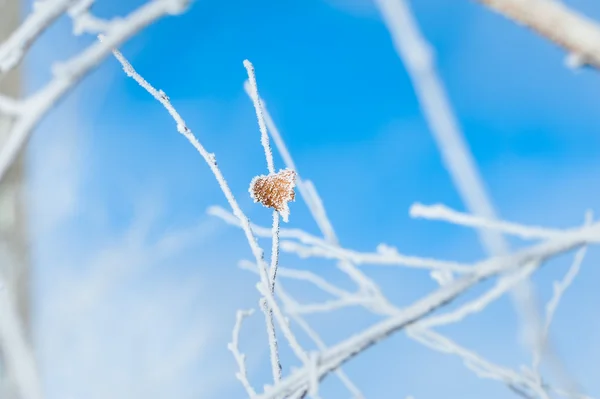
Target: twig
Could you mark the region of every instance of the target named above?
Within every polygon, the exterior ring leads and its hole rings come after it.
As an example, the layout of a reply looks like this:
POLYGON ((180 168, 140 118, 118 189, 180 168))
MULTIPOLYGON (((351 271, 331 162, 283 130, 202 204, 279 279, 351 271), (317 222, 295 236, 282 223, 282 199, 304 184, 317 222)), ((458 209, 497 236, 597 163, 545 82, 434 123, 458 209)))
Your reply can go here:
POLYGON ((34 10, 19 27, 0 47, 0 76, 8 72, 16 66, 23 58, 27 50, 35 40, 38 37, 77 0, 46 0, 48 1, 36 3, 34 10))
MULTIPOLYGON (((164 106, 176 123, 178 132, 184 136, 200 154, 211 170, 228 202, 232 209, 233 213, 238 219, 251 249, 259 269, 260 281, 257 285, 257 289, 264 297, 261 301, 261 307, 270 309, 274 318, 280 327, 291 348, 298 358, 307 363, 307 356, 292 333, 286 320, 275 300, 269 284, 269 278, 263 250, 258 244, 251 227, 250 222, 239 206, 217 163, 215 155, 207 151, 202 145, 173 106, 165 93, 156 89, 135 71, 132 66, 119 51, 113 49, 113 53, 122 65, 126 74, 132 78, 164 106)), ((267 325, 268 333, 274 335, 274 326, 272 317, 267 317, 267 325)), ((276 352, 277 348, 271 348, 272 352, 276 352)))
MULTIPOLYGON (((252 98, 261 136, 261 141, 265 154, 269 174, 275 174, 274 162, 272 153, 262 111, 254 67, 249 60, 244 60, 243 64, 247 71, 252 91, 252 98)), ((279 258, 279 212, 274 209, 271 234, 272 238, 272 244, 271 261, 269 279, 269 289, 273 295, 275 285, 275 281, 279 258)), ((281 365, 277 345, 274 326, 268 335, 269 337, 271 352, 270 356, 273 376, 275 382, 281 381, 281 365)), ((265 309, 266 312, 270 312, 270 309, 265 309)))
MULTIPOLYGON (((281 300, 285 309, 291 317, 317 346, 323 352, 327 347, 318 335, 303 318, 300 314, 295 313, 293 310, 300 306, 290 295, 288 295, 281 282, 278 282, 275 292, 281 300)), ((339 289, 332 287, 321 278, 309 272, 293 270, 294 269, 280 268, 280 273, 282 277, 298 278, 300 280, 305 280, 314 283, 317 287, 322 288, 326 292, 335 292, 339 289)), ((351 393, 354 399, 364 399, 363 395, 341 368, 337 368, 334 372, 341 382, 351 393)), ((250 261, 240 261, 239 266, 243 269, 256 273, 256 267, 250 261)), ((343 290, 341 296, 345 295, 343 290)))
MULTIPOLYGON (((433 59, 433 51, 420 31, 407 2, 403 0, 376 0, 390 33, 397 53, 405 65, 411 79, 424 115, 440 151, 445 165, 462 200, 471 213, 494 221, 497 214, 476 166, 475 162, 462 133, 441 80, 436 71, 433 59)), ((535 305, 533 291, 529 282, 525 279, 511 291, 513 301, 521 322, 521 328, 526 332, 533 331, 535 340, 540 340, 539 314, 535 305)), ((481 244, 490 256, 498 256, 508 253, 509 246, 503 235, 496 231, 478 229, 481 244)), ((522 5, 529 0, 521 1, 522 5)))
MULTIPOLYGON (((585 237, 589 230, 598 231, 600 224, 595 224, 590 227, 572 233, 567 237, 543 243, 510 255, 490 259, 479 264, 474 271, 437 290, 424 298, 412 304, 397 314, 330 348, 322 354, 322 361, 319 370, 320 379, 353 357, 390 335, 414 323, 435 310, 451 301, 459 295, 478 283, 491 277, 508 271, 531 262, 541 265, 547 259, 580 246, 587 244, 585 237)), ((290 376, 284 379, 275 387, 257 396, 262 399, 273 398, 307 389, 307 371, 303 369, 297 371, 290 376)))
POLYGON ((115 24, 107 31, 103 42, 95 43, 57 69, 57 76, 43 88, 31 97, 23 101, 23 110, 21 116, 15 124, 8 139, 0 151, 0 181, 4 178, 9 168, 27 141, 31 133, 38 123, 55 104, 90 71, 100 63, 104 58, 110 54, 112 48, 116 47, 156 20, 168 14, 183 11, 189 0, 154 0, 141 6, 123 19, 121 23, 115 24))
MULTIPOLYGON (((446 270, 461 273, 471 272, 471 266, 463 263, 425 258, 401 254, 397 251, 388 250, 383 252, 363 253, 339 247, 299 229, 280 229, 279 238, 291 238, 312 246, 308 247, 301 246, 297 243, 288 241, 282 241, 280 246, 282 250, 295 253, 303 257, 313 256, 347 261, 355 264, 393 265, 432 270, 446 270)), ((217 216, 229 224, 240 227, 239 221, 229 212, 218 206, 212 206, 206 211, 212 215, 217 216)), ((271 237, 270 229, 252 224, 252 229, 259 237, 271 237)))
POLYGON ((473 371, 478 377, 496 380, 504 383, 523 396, 527 397, 531 397, 530 392, 537 394, 540 398, 549 399, 547 394, 537 383, 527 376, 505 367, 499 366, 488 361, 475 352, 464 348, 453 341, 431 330, 422 330, 416 327, 407 329, 407 334, 424 345, 439 352, 457 355, 462 359, 466 367, 473 371), (524 388, 528 390, 524 392, 524 388))
POLYGON ((6 114, 12 116, 18 116, 21 111, 21 105, 20 101, 18 101, 6 96, 0 95, 0 113, 6 114))
POLYGON ((232 353, 236 361, 239 370, 236 374, 236 378, 241 382, 247 393, 250 398, 253 398, 256 394, 248 379, 245 358, 246 358, 244 354, 239 351, 239 339, 241 327, 243 320, 253 314, 253 309, 248 310, 238 310, 236 316, 236 322, 233 329, 232 336, 232 341, 228 344, 228 348, 232 353))
POLYGON ((578 12, 571 9, 562 1, 550 0, 475 0, 521 25, 527 26, 542 36, 553 42, 578 58, 577 64, 590 65, 600 69, 600 26, 594 21, 578 12))
MULTIPOLYGON (((445 221, 457 225, 492 230, 526 239, 555 239, 565 234, 565 230, 533 226, 527 226, 520 224, 505 221, 491 220, 484 217, 459 212, 441 204, 427 206, 419 203, 411 205, 410 212, 411 217, 445 221)), ((597 238, 600 242, 600 237, 597 238)))

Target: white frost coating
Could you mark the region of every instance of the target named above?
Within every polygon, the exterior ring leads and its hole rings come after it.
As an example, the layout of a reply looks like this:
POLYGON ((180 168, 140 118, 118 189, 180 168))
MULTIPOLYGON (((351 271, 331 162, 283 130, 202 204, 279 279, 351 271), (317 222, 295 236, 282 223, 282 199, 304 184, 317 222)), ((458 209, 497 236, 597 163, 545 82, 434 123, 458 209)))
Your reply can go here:
POLYGON ((0 46, 0 76, 14 68, 22 59, 28 49, 35 40, 42 33, 61 15, 66 11, 69 6, 78 0, 47 0, 43 4, 33 3, 39 5, 34 8, 33 13, 29 15, 16 31, 0 46))
MULTIPOLYGON (((294 191, 296 180, 296 175, 293 170, 285 169, 276 173, 272 173, 267 176, 263 175, 257 176, 251 181, 249 188, 250 195, 255 202, 259 202, 266 207, 272 208, 281 214, 284 222, 288 222, 289 214, 289 208, 288 203, 294 200, 295 196, 294 191)), ((274 239, 278 235, 279 231, 277 227, 277 234, 273 235, 274 239)), ((274 224, 279 222, 274 220, 274 224)))
MULTIPOLYGON (((440 288, 429 295, 360 333, 328 349, 321 354, 321 365, 319 369, 319 377, 321 378, 361 352, 387 336, 412 324, 452 300, 471 287, 488 278, 527 265, 541 265, 547 259, 588 243, 587 238, 591 235, 597 235, 600 231, 600 224, 595 224, 570 233, 559 239, 543 243, 509 255, 492 258, 477 265, 471 273, 464 276, 450 284, 440 288)), ((256 397, 263 399, 269 398, 274 399, 284 395, 308 389, 308 374, 306 370, 302 369, 285 378, 278 385, 256 397)))
POLYGON ((458 356, 462 359, 466 367, 472 371, 480 378, 492 379, 506 384, 514 390, 526 397, 533 397, 537 394, 541 398, 548 398, 547 393, 538 386, 537 382, 528 376, 510 369, 496 365, 486 360, 476 353, 460 346, 451 340, 431 330, 422 330, 415 328, 406 330, 410 337, 433 350, 444 353, 451 354, 458 356))
POLYGON ((411 217, 445 221, 453 224, 465 226, 498 231, 510 235, 525 239, 555 239, 565 234, 564 230, 533 226, 528 226, 504 221, 490 220, 483 217, 461 213, 441 204, 428 206, 418 203, 411 205, 410 212, 411 217))
POLYGON ((577 63, 584 63, 600 68, 600 27, 594 21, 578 12, 571 9, 563 1, 549 0, 476 0, 479 2, 522 25, 532 28, 536 32, 560 46, 570 53, 577 55, 577 63))
POLYGON ((112 24, 116 23, 121 20, 118 18, 112 21, 107 21, 96 17, 92 14, 89 11, 96 0, 81 0, 69 7, 68 13, 73 21, 73 35, 80 35, 84 33, 97 34, 107 32, 111 25, 112 24))
MULTIPOLYGON (((113 53, 122 65, 127 75, 131 77, 165 107, 176 123, 180 132, 201 155, 213 173, 220 187, 239 222, 244 232, 259 269, 261 282, 257 286, 258 291, 262 294, 261 305, 266 316, 267 330, 270 341, 270 348, 272 356, 277 356, 278 361, 277 342, 274 338, 275 334, 273 318, 277 321, 283 334, 296 356, 303 362, 307 362, 307 355, 295 338, 283 313, 275 300, 271 287, 266 264, 264 258, 264 253, 257 241, 251 228, 249 220, 239 206, 220 170, 208 151, 201 144, 172 105, 164 93, 157 90, 138 74, 120 52, 113 49, 113 53)), ((281 371, 281 365, 277 364, 277 368, 281 371)))
POLYGON ((261 136, 261 143, 263 146, 267 163, 269 174, 274 174, 275 172, 273 157, 271 148, 269 142, 269 136, 267 132, 263 110, 260 99, 258 89, 254 67, 249 60, 244 60, 243 64, 246 69, 249 78, 251 98, 253 102, 261 136))
MULTIPOLYGON (((466 273, 472 271, 472 266, 464 263, 449 261, 406 255, 400 253, 396 250, 383 253, 377 252, 365 253, 343 248, 330 244, 324 240, 298 229, 280 229, 280 237, 286 239, 294 239, 311 247, 305 247, 296 242, 288 241, 281 241, 281 250, 295 253, 302 257, 319 257, 333 259, 346 260, 358 265, 402 266, 430 270, 445 270, 458 273, 466 273)), ((218 206, 212 206, 206 212, 217 217, 234 226, 241 227, 235 216, 218 206)), ((270 229, 251 224, 253 230, 259 237, 270 237, 270 229)))
MULTIPOLYGON (((416 22, 405 0, 375 0, 378 6, 391 35, 395 49, 408 71, 427 122, 436 141, 444 162, 461 197, 470 211, 475 214, 491 220, 496 219, 496 212, 485 190, 484 185, 476 167, 475 162, 461 132, 442 84, 433 66, 433 54, 430 46, 420 32, 416 22)), ((480 230, 479 234, 488 253, 496 255, 506 253, 508 247, 502 236, 494 232, 480 230)))
MULTIPOLYGON (((542 332, 542 339, 538 342, 539 345, 533 353, 532 366, 533 372, 539 377, 539 370, 545 350, 547 349, 550 327, 559 304, 565 292, 573 282, 580 270, 587 251, 587 245, 577 250, 572 263, 564 277, 561 281, 555 281, 553 285, 553 294, 545 309, 545 319, 542 332)), ((587 211, 585 218, 585 225, 588 226, 593 222, 593 215, 591 211, 587 211)), ((566 381, 570 385, 576 385, 571 381, 566 381)))
POLYGON ((457 262, 448 261, 404 255, 399 253, 397 254, 366 253, 338 247, 326 246, 317 246, 307 247, 295 242, 289 241, 281 241, 281 249, 287 252, 292 252, 303 258, 314 257, 329 259, 336 259, 349 261, 356 265, 397 266, 402 266, 420 269, 425 269, 442 270, 459 273, 467 273, 471 271, 471 266, 457 262))
POLYGON ((311 398, 318 399, 319 381, 318 371, 319 361, 320 357, 318 352, 311 352, 309 356, 309 362, 307 366, 309 371, 309 387, 308 394, 311 398))
POLYGON ((0 114, 4 114, 12 116, 18 116, 21 112, 21 105, 20 101, 1 95, 0 96, 0 114))
MULTIPOLYGON (((330 222, 327 216, 322 202, 312 182, 302 179, 298 173, 298 170, 284 142, 278 129, 269 113, 264 99, 259 97, 264 119, 268 130, 287 168, 296 171, 297 175, 296 182, 301 196, 308 207, 315 221, 326 239, 332 243, 337 243, 337 238, 330 222)), ((249 97, 254 101, 253 96, 253 90, 249 81, 245 81, 244 88, 249 97)))
MULTIPOLYGON (((7 171, 28 139, 33 129, 58 100, 63 96, 107 56, 110 54, 112 48, 116 47, 156 20, 170 13, 172 9, 172 0, 155 0, 141 6, 131 13, 118 24, 113 24, 105 35, 104 41, 95 43, 79 54, 63 64, 61 69, 63 73, 55 78, 44 87, 27 99, 23 100, 22 105, 23 112, 11 131, 9 138, 0 151, 0 181, 4 178, 7 171)), ((178 0, 182 10, 187 4, 188 0, 178 0)))
MULTIPOLYGON (((407 69, 424 115, 436 142, 444 163, 461 198, 471 213, 493 221, 497 219, 493 204, 487 193, 475 162, 461 131, 442 83, 435 70, 431 47, 421 33, 409 7, 405 0, 375 0, 391 35, 395 50, 407 69)), ((524 336, 531 336, 537 342, 541 339, 540 317, 534 302, 533 291, 528 280, 520 282, 511 293, 521 324, 521 329, 524 336)), ((494 230, 479 229, 478 233, 483 247, 490 256, 499 256, 507 253, 510 247, 502 234, 494 230)), ((514 0, 523 5, 529 1, 514 0)), ((535 342, 527 342, 534 349, 535 342)))
MULTIPOLYGON (((279 247, 280 243, 279 236, 279 215, 287 223, 289 216, 288 202, 294 199, 295 172, 291 171, 283 171, 276 175, 275 173, 273 156, 263 115, 254 68, 250 61, 244 59, 244 63, 250 82, 253 102, 261 136, 261 141, 265 154, 269 173, 269 177, 259 176, 254 178, 250 185, 250 193, 255 202, 260 202, 264 205, 274 208, 271 233, 272 241, 271 262, 269 272, 269 286, 270 294, 274 295, 275 282, 279 260, 279 247), (261 191, 261 182, 265 183, 261 191)), ((272 372, 275 383, 281 379, 281 366, 277 348, 277 344, 274 327, 268 326, 272 372)), ((286 330, 284 326, 284 334, 293 347, 299 347, 290 331, 286 334, 286 330)), ((262 307, 266 317, 271 318, 270 311, 266 307, 262 307)), ((300 356, 304 355, 301 349, 294 351, 300 356)))
MULTIPOLYGON (((18 101, 5 97, 0 98, 0 112, 12 115, 15 119, 6 141, 0 151, 0 180, 3 178, 27 141, 29 136, 38 123, 54 105, 94 67, 110 54, 111 46, 118 46, 150 23, 168 13, 173 4, 168 6, 159 0, 155 0, 137 9, 119 23, 107 25, 107 43, 96 43, 65 63, 58 69, 60 73, 43 88, 26 99, 18 101)), ((34 356, 26 341, 23 332, 7 291, 3 289, 0 300, 0 340, 10 373, 14 378, 18 392, 25 399, 36 399, 41 397, 41 389, 37 374, 34 356)), ((31 45, 40 35, 70 7, 76 4, 76 0, 48 0, 41 3, 35 3, 33 11, 0 47, 0 76, 8 72, 20 62, 31 45)), ((179 0, 182 8, 188 1, 179 0)))
POLYGON ((236 316, 236 322, 233 329, 232 336, 232 341, 228 344, 228 348, 232 353, 237 364, 239 370, 236 374, 236 378, 240 381, 250 398, 254 397, 256 393, 249 382, 246 368, 245 355, 239 351, 239 339, 241 327, 244 319, 252 315, 254 311, 251 309, 249 310, 238 310, 236 316))
MULTIPOLYGON (((320 351, 324 351, 327 347, 316 332, 310 326, 301 316, 292 310, 300 306, 286 291, 279 282, 275 291, 278 296, 281 300, 286 310, 291 317, 317 346, 320 351)), ((280 268, 279 272, 282 277, 304 280, 313 284, 334 296, 349 296, 351 294, 332 286, 326 281, 312 273, 307 271, 302 271, 280 268)), ((364 396, 340 367, 339 368, 334 371, 335 374, 352 395, 353 399, 364 399, 364 396)), ((243 269, 256 273, 256 265, 251 262, 243 260, 239 262, 239 266, 243 269)))

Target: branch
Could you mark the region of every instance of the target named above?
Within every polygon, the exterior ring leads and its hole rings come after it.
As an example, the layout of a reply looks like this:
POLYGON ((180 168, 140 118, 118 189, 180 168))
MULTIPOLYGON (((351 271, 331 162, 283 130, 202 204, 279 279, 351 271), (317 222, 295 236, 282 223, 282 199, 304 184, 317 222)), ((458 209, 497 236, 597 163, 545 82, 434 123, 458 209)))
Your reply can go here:
MULTIPOLYGON (((285 309, 291 317, 317 346, 320 351, 324 351, 327 347, 319 336, 303 318, 300 314, 294 312, 293 309, 297 309, 299 305, 286 291, 280 282, 275 289, 276 294, 281 300, 285 309)), ((332 286, 320 277, 309 272, 283 268, 280 271, 282 277, 287 277, 293 279, 302 280, 313 283, 317 287, 334 296, 340 296, 340 297, 351 294, 332 286)), ((349 377, 345 374, 341 368, 337 368, 334 372, 341 382, 352 394, 354 399, 365 399, 360 391, 353 383, 349 377)), ((251 261, 243 260, 239 262, 240 268, 256 273, 256 267, 251 261)))
POLYGON ((97 42, 58 68, 55 78, 31 97, 23 101, 23 112, 11 131, 10 136, 0 151, 0 181, 4 178, 8 170, 27 141, 32 131, 49 110, 72 88, 88 73, 111 53, 112 48, 116 47, 156 20, 166 15, 183 11, 189 0, 153 0, 135 10, 119 23, 113 24, 107 32, 102 42, 97 42))
POLYGON ((6 96, 0 95, 0 114, 4 114, 12 116, 18 116, 21 112, 21 106, 22 108, 21 102, 12 98, 6 96))
MULTIPOLYGON (((433 52, 430 45, 422 35, 406 1, 402 0, 376 0, 392 39, 396 52, 405 65, 413 84, 420 106, 441 154, 445 165, 461 198, 471 213, 490 219, 496 219, 496 213, 492 202, 487 193, 473 157, 455 116, 442 82, 435 69, 433 52)), ((491 255, 499 255, 507 252, 508 246, 501 234, 484 230, 479 230, 480 239, 487 252, 491 255)))
MULTIPOLYGON (((461 273, 471 272, 471 266, 457 262, 439 260, 401 254, 394 249, 380 245, 379 252, 364 253, 342 248, 298 229, 280 229, 279 234, 281 238, 295 239, 311 247, 306 247, 290 241, 281 241, 281 250, 296 253, 300 256, 305 257, 313 256, 340 260, 357 264, 393 265, 424 269, 445 270, 461 273)), ((232 214, 217 206, 213 206, 208 209, 208 213, 219 218, 232 225, 240 227, 240 223, 232 214)), ((253 230, 259 237, 270 237, 271 233, 268 228, 251 224, 253 230)))
POLYGON ((452 224, 483 229, 494 230, 502 233, 519 237, 523 239, 555 239, 565 234, 565 230, 533 226, 528 226, 510 222, 495 220, 491 220, 484 217, 468 214, 456 211, 442 204, 438 204, 429 206, 418 203, 414 203, 410 209, 410 216, 414 218, 419 218, 444 221, 452 224))
MULTIPOLYGON (((543 243, 507 256, 492 258, 479 264, 472 273, 466 275, 450 284, 444 286, 422 299, 414 303, 395 315, 332 347, 323 353, 318 372, 321 379, 328 374, 358 354, 394 333, 412 324, 448 303, 467 290, 477 284, 496 275, 507 272, 531 262, 541 265, 547 259, 589 243, 586 238, 591 231, 597 234, 600 229, 600 224, 596 224, 572 233, 567 237, 543 243)), ((308 379, 307 370, 303 369, 297 371, 283 380, 274 388, 256 397, 262 399, 273 399, 288 394, 308 389, 308 379)))
POLYGON ((47 0, 47 1, 34 3, 34 10, 25 20, 20 26, 0 47, 0 76, 8 72, 16 66, 22 59, 33 42, 59 17, 77 0, 47 0))
MULTIPOLYGON (((293 334, 284 315, 276 302, 270 286, 270 282, 267 270, 267 265, 264 259, 264 251, 259 245, 252 229, 248 218, 241 209, 221 171, 217 163, 216 156, 206 150, 171 103, 168 96, 161 90, 157 90, 140 75, 135 70, 132 66, 118 50, 111 50, 123 67, 125 73, 139 84, 145 90, 161 103, 176 123, 178 132, 186 138, 202 157, 215 177, 234 214, 237 218, 244 233, 259 269, 260 281, 257 285, 257 289, 263 296, 260 303, 263 309, 269 309, 267 320, 269 334, 275 337, 274 325, 271 315, 275 318, 290 346, 295 355, 306 364, 308 361, 308 357, 293 334)), ((277 342, 271 338, 271 342, 277 342)))
MULTIPOLYGON (((496 211, 490 197, 487 192, 473 157, 456 118, 442 82, 436 71, 432 49, 421 32, 406 0, 376 0, 391 35, 397 54, 403 62, 412 81, 420 105, 443 159, 443 161, 462 200, 471 213, 490 220, 496 220, 496 211)), ((534 295, 529 281, 524 281, 512 290, 512 296, 523 330, 532 330, 536 339, 541 339, 537 322, 540 318, 534 303, 534 295)), ((504 236, 497 231, 478 229, 481 244, 489 255, 494 256, 503 255, 509 251, 509 246, 504 236)), ((528 4, 529 0, 524 0, 519 2, 528 4)))
POLYGON ((236 374, 236 378, 241 382, 247 393, 250 398, 254 397, 256 393, 249 382, 247 372, 244 354, 239 351, 239 339, 241 327, 244 319, 252 315, 253 311, 252 309, 248 310, 238 310, 236 316, 236 322, 233 329, 232 336, 232 341, 228 344, 228 348, 232 353, 236 361, 239 370, 236 374))
POLYGON ((563 48, 569 53, 573 54, 580 60, 579 64, 585 64, 600 68, 600 26, 589 18, 567 7, 562 1, 550 0, 475 0, 523 26, 524 25, 563 48))
POLYGON ((532 397, 529 392, 537 394, 539 398, 549 399, 547 392, 537 384, 537 382, 525 374, 522 374, 508 368, 496 365, 483 358, 477 353, 462 347, 453 341, 431 330, 422 330, 418 328, 406 330, 409 336, 424 345, 433 350, 444 353, 457 355, 462 359, 466 367, 474 372, 478 377, 496 380, 505 383, 512 389, 526 398, 532 397))

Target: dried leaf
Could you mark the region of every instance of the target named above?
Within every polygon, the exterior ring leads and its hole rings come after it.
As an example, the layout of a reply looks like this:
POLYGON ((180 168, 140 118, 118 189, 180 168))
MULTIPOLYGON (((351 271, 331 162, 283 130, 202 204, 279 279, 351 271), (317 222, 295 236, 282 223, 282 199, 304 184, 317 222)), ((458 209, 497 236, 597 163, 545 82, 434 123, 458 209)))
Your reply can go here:
POLYGON ((255 202, 259 202, 266 207, 272 208, 278 211, 286 223, 289 215, 288 202, 293 201, 295 197, 294 191, 296 174, 293 170, 286 169, 274 174, 257 176, 253 179, 250 185, 249 192, 255 202))

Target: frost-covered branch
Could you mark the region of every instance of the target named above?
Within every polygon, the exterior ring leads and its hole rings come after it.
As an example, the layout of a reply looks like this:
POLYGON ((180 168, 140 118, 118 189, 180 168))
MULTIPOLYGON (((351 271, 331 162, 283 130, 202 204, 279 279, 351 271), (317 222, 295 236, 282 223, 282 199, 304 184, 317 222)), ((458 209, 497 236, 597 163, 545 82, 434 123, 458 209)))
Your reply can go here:
MULTIPOLYGON (((284 239, 295 239, 310 246, 303 246, 296 242, 284 240, 280 243, 283 251, 295 253, 302 257, 317 257, 342 260, 358 265, 391 265, 432 270, 446 270, 458 273, 465 273, 471 271, 471 266, 463 263, 426 258, 401 254, 396 250, 388 246, 380 245, 377 252, 365 253, 339 247, 299 229, 280 229, 279 236, 284 239)), ((240 227, 239 223, 232 214, 217 206, 211 206, 207 212, 222 219, 226 222, 235 226, 240 227)), ((271 237, 270 229, 252 224, 253 231, 260 237, 271 237)))
MULTIPOLYGON (((280 268, 279 271, 280 277, 292 280, 303 281, 310 283, 324 292, 336 298, 351 296, 351 293, 335 286, 316 274, 309 271, 286 268, 280 268)), ((252 271, 256 268, 255 264, 247 260, 241 260, 238 265, 242 269, 252 271)))
MULTIPOLYGON (((416 322, 440 307, 446 304, 473 286, 493 276, 513 270, 528 263, 534 262, 540 265, 547 259, 588 243, 586 237, 590 231, 598 232, 600 225, 596 224, 572 233, 563 238, 546 242, 509 255, 492 258, 477 265, 472 272, 439 289, 431 294, 407 307, 400 312, 348 339, 330 348, 321 355, 321 363, 318 370, 320 379, 353 357, 390 335, 416 322)), ((285 395, 308 389, 308 372, 305 368, 295 372, 275 387, 257 396, 262 399, 271 398, 278 398, 285 395)))
MULTIPOLYGON (((287 168, 296 171, 296 183, 301 196, 304 201, 307 205, 312 216, 327 241, 333 243, 337 243, 337 238, 332 225, 328 218, 322 202, 313 184, 309 180, 305 180, 301 177, 290 153, 283 139, 266 106, 264 99, 258 96, 262 108, 262 112, 268 132, 269 132, 287 168)), ((246 81, 244 85, 245 91, 252 100, 255 101, 252 86, 250 82, 246 81)))
MULTIPOLYGON (((496 219, 496 213, 491 200, 488 195, 471 153, 461 131, 442 82, 435 71, 433 50, 421 33, 408 5, 405 0, 375 0, 391 36, 396 52, 403 62, 409 74, 421 108, 442 156, 444 163, 461 198, 471 213, 493 220, 496 219)), ((488 253, 498 255, 507 252, 507 246, 502 236, 485 230, 478 230, 481 240, 488 253)))
MULTIPOLYGON (((317 346, 319 350, 323 351, 327 348, 325 344, 316 332, 305 320, 300 314, 294 311, 302 306, 284 289, 282 282, 279 282, 275 290, 276 294, 281 300, 285 310, 290 316, 306 334, 317 346)), ((319 288, 333 296, 340 297, 348 296, 351 294, 333 286, 320 277, 310 272, 285 268, 281 268, 280 273, 281 277, 300 280, 310 282, 319 288)), ((340 368, 335 370, 335 374, 342 383, 352 394, 354 399, 365 399, 361 392, 354 384, 348 376, 340 368)), ((240 268, 256 273, 256 267, 251 261, 243 260, 239 262, 240 268)))
MULTIPOLYGON (((112 46, 119 45, 154 21, 166 15, 182 11, 187 4, 188 0, 155 0, 138 8, 118 23, 106 25, 106 43, 95 43, 54 70, 54 78, 41 89, 24 100, 17 100, 2 96, 0 100, 0 113, 6 114, 12 117, 6 140, 0 150, 0 181, 4 178, 13 162, 17 159, 33 130, 50 109, 73 87, 109 54, 112 46)), ((32 348, 30 348, 8 291, 9 287, 5 287, 0 294, 0 341, 8 373, 13 376, 19 395, 25 399, 34 399, 41 398, 41 389, 32 348)), ((48 0, 34 3, 32 12, 14 32, 0 46, 0 78, 19 64, 32 44, 63 14, 79 2, 76 0, 48 0)))
POLYGON ((281 249, 287 252, 295 253, 302 258, 315 257, 330 259, 336 259, 349 261, 356 265, 398 266, 421 269, 432 270, 440 270, 461 273, 466 273, 471 271, 471 266, 457 262, 448 261, 404 255, 389 247, 380 245, 377 252, 360 252, 344 248, 327 246, 312 246, 308 247, 292 241, 282 241, 281 245, 281 249))
POLYGON ((15 67, 22 59, 33 42, 59 17, 73 4, 79 0, 48 0, 43 2, 35 2, 33 11, 20 26, 5 42, 0 45, 0 76, 6 73, 15 67))
MULTIPOLYGON (((274 161, 265 124, 260 101, 254 67, 249 60, 244 60, 243 63, 247 71, 252 91, 252 96, 260 132, 261 134, 261 141, 265 154, 269 175, 275 174, 274 161)), ((269 289, 272 295, 274 292, 279 256, 279 212, 276 208, 273 212, 273 220, 271 234, 272 242, 271 263, 269 273, 269 289)), ((281 365, 277 347, 277 343, 274 326, 272 324, 272 319, 271 310, 263 306, 267 320, 267 326, 269 341, 271 365, 274 381, 277 382, 281 379, 281 365)))
POLYGON ((444 353, 456 355, 462 359, 466 367, 473 371, 478 377, 496 380, 506 384, 518 393, 527 398, 535 396, 545 399, 549 399, 547 392, 537 384, 537 382, 525 374, 494 364, 485 359, 475 352, 464 348, 447 338, 431 330, 422 330, 418 328, 407 329, 408 335, 422 344, 433 350, 444 353))
MULTIPOLYGON (((420 105, 440 152, 444 163, 463 202, 471 213, 489 220, 496 220, 497 213, 490 197, 487 192, 471 152, 468 147, 441 80, 437 74, 434 62, 433 50, 421 32, 406 0, 375 0, 391 35, 396 52, 404 64, 410 77, 420 105)), ((535 305, 533 290, 528 280, 524 280, 511 291, 514 304, 520 318, 522 330, 537 341, 541 340, 541 327, 539 323, 540 318, 535 305)), ((498 231, 480 228, 478 232, 481 243, 488 255, 493 256, 503 255, 509 251, 509 246, 503 235, 498 231)), ((532 342, 532 347, 538 344, 532 342)))
POLYGON ((246 359, 245 355, 239 351, 239 339, 241 327, 244 318, 248 317, 253 314, 253 310, 238 310, 236 317, 236 322, 233 329, 232 336, 232 340, 227 347, 231 351, 238 366, 238 371, 236 374, 236 378, 240 381, 250 398, 253 398, 256 394, 255 390, 252 387, 248 379, 245 359, 246 359))
POLYGON ((23 111, 11 130, 9 138, 0 151, 0 180, 4 178, 7 171, 27 141, 32 131, 49 110, 72 88, 89 72, 111 53, 112 48, 116 47, 156 20, 166 15, 182 12, 187 5, 189 0, 154 0, 141 6, 118 23, 111 24, 102 41, 94 43, 81 53, 55 68, 55 77, 51 82, 27 99, 23 100, 23 111))
POLYGON ((492 302, 496 300, 523 280, 529 277, 540 265, 536 262, 531 262, 515 272, 499 278, 494 287, 475 299, 466 303, 453 311, 430 317, 416 324, 420 328, 430 328, 442 325, 459 322, 469 315, 479 312, 484 309, 492 302))
POLYGON ((15 117, 19 115, 21 111, 21 103, 17 100, 0 94, 0 114, 3 114, 11 116, 15 116, 15 117))
MULTIPOLYGON (((468 214, 456 211, 442 204, 438 204, 429 206, 418 203, 414 203, 410 209, 410 215, 415 218, 420 218, 443 221, 457 225, 492 230, 524 239, 544 239, 544 240, 557 238, 565 234, 565 230, 534 226, 529 226, 505 221, 491 220, 484 217, 468 214)), ((597 238, 600 242, 600 237, 597 238)))
MULTIPOLYGON (((263 250, 259 245, 250 224, 249 220, 239 206, 217 163, 215 155, 207 151, 199 141, 173 106, 165 93, 156 89, 137 73, 132 66, 119 51, 113 50, 114 55, 122 65, 126 74, 132 78, 158 101, 164 106, 176 123, 178 132, 184 136, 200 154, 211 170, 228 202, 232 209, 233 213, 238 219, 251 249, 259 269, 260 281, 257 285, 257 289, 263 296, 261 306, 275 319, 294 354, 306 365, 309 361, 308 356, 302 348, 291 330, 286 318, 275 300, 271 287, 263 250)), ((273 321, 267 316, 268 334, 275 335, 273 321)), ((277 348, 271 348, 272 353, 277 353, 277 348)), ((276 339, 270 342, 276 344, 276 339)))
POLYGON ((572 56, 572 66, 590 65, 600 69, 600 26, 596 22, 582 14, 568 7, 563 1, 549 0, 475 0, 521 25, 527 26, 542 36, 563 48, 572 56))

